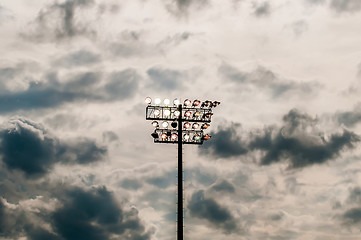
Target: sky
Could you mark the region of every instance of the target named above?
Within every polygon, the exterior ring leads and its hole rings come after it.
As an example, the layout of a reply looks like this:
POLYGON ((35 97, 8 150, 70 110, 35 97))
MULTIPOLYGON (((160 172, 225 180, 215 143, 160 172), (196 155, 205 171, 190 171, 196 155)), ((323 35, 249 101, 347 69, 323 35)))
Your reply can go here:
POLYGON ((153 127, 145 118, 145 97, 214 100, 222 102, 214 111, 211 125, 207 132, 213 136, 201 146, 187 145, 183 147, 184 175, 185 239, 200 240, 218 239, 229 240, 285 240, 353 240, 361 237, 361 148, 361 45, 361 0, 221 0, 37 0, 1 0, 0 8, 0 239, 39 240, 108 240, 118 239, 141 240, 176 240, 176 196, 177 146, 170 144, 154 144, 151 135, 153 127))

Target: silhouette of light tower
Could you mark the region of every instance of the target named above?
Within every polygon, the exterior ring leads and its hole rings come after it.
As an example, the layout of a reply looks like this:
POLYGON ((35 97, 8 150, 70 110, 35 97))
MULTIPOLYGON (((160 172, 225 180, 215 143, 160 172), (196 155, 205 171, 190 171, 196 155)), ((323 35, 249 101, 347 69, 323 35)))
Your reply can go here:
POLYGON ((220 102, 207 100, 202 102, 199 100, 192 101, 187 98, 182 104, 178 99, 174 99, 172 104, 169 99, 164 99, 163 103, 158 97, 154 101, 148 96, 144 101, 148 104, 146 108, 146 120, 152 120, 151 124, 156 128, 151 135, 153 138, 155 143, 167 143, 178 144, 178 185, 177 218, 177 240, 183 240, 183 190, 183 171, 182 148, 183 144, 192 144, 201 145, 206 140, 212 137, 208 134, 204 134, 204 130, 210 126, 211 119, 213 114, 212 109, 220 104, 220 102))

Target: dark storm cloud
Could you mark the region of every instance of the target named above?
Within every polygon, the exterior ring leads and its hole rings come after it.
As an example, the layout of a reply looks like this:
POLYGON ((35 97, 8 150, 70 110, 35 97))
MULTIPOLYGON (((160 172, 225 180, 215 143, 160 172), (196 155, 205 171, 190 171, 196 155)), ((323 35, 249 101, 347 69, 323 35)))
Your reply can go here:
POLYGON ((117 203, 113 193, 108 191, 105 187, 94 187, 90 189, 84 189, 77 187, 63 186, 51 192, 52 196, 57 198, 59 205, 55 210, 41 208, 37 211, 29 212, 20 205, 16 205, 16 209, 7 208, 0 198, 0 236, 11 238, 26 237, 31 240, 52 239, 63 240, 80 239, 94 239, 105 240, 117 238, 117 239, 146 240, 151 238, 153 231, 147 231, 144 225, 138 215, 138 211, 134 208, 130 209, 126 209, 117 203), (51 230, 42 228, 43 222, 48 223, 51 230))
POLYGON ((185 75, 183 72, 176 70, 166 69, 158 67, 154 67, 147 70, 147 73, 152 82, 151 84, 153 88, 160 90, 176 90, 183 89, 184 87, 184 81, 185 75))
POLYGON ((55 2, 41 10, 33 23, 34 31, 29 33, 25 33, 24 36, 34 40, 59 40, 68 39, 77 36, 83 35, 87 36, 94 35, 94 31, 89 28, 90 24, 86 24, 79 22, 79 18, 77 18, 76 14, 79 10, 90 7, 94 4, 94 0, 68 0, 62 3, 55 2))
POLYGON ((194 217, 208 221, 211 225, 215 227, 223 230, 226 234, 237 232, 239 231, 236 220, 232 215, 228 209, 222 206, 213 199, 211 198, 207 198, 204 196, 204 192, 201 190, 192 194, 190 201, 188 203, 188 210, 190 211, 190 215, 194 217))
POLYGON ((357 208, 352 208, 346 211, 342 216, 343 220, 346 225, 359 224, 361 221, 361 207, 357 208))
POLYGON ((254 15, 258 17, 262 17, 269 16, 271 12, 271 6, 269 2, 264 2, 259 4, 255 3, 254 4, 254 15))
POLYGON ((273 98, 278 98, 283 96, 287 96, 298 95, 303 97, 307 95, 311 96, 319 90, 321 86, 316 82, 296 82, 282 79, 273 72, 261 66, 257 67, 254 71, 250 72, 243 72, 232 66, 228 64, 224 63, 217 69, 220 76, 229 81, 235 83, 240 86, 252 86, 256 87, 260 89, 264 89, 270 92, 273 98))
POLYGON ((3 93, 0 92, 0 113, 5 113, 20 110, 28 110, 45 108, 56 107, 65 103, 84 100, 101 102, 108 101, 123 100, 134 95, 136 91, 140 77, 134 69, 127 69, 125 70, 111 73, 106 79, 106 84, 101 84, 102 75, 101 73, 91 72, 80 73, 71 77, 67 82, 63 83, 59 81, 56 73, 50 73, 47 77, 47 82, 43 83, 31 83, 28 89, 23 91, 13 92, 7 91, 3 93))
POLYGON ((54 66, 60 66, 68 68, 82 66, 86 66, 94 64, 100 62, 101 59, 99 55, 89 51, 84 50, 81 50, 74 52, 60 58, 56 59, 53 63, 54 66))
POLYGON ((261 160, 261 164, 265 165, 281 161, 288 161, 291 168, 299 168, 315 164, 319 164, 335 158, 345 149, 353 148, 356 143, 360 141, 360 137, 353 133, 345 130, 341 133, 332 134, 327 141, 323 138, 311 134, 307 134, 305 130, 309 127, 314 126, 316 119, 312 119, 309 115, 301 113, 293 108, 283 119, 284 123, 284 127, 273 136, 273 130, 266 131, 263 136, 258 136, 250 142, 249 147, 253 150, 261 150, 265 153, 261 160))
POLYGON ((335 133, 325 138, 323 134, 315 130, 315 126, 318 121, 317 119, 293 109, 283 117, 283 125, 281 128, 273 127, 269 127, 261 131, 260 135, 252 134, 243 140, 239 131, 235 128, 233 123, 228 127, 219 128, 216 132, 212 133, 214 137, 204 146, 200 147, 200 153, 214 156, 220 158, 230 158, 240 156, 247 154, 251 154, 255 151, 259 151, 263 154, 260 160, 260 165, 267 165, 272 163, 285 161, 289 163, 289 168, 302 168, 311 165, 324 163, 339 156, 344 150, 353 149, 360 140, 359 136, 352 132, 345 130, 341 133, 335 133))
POLYGON ((219 158, 227 158, 244 155, 248 153, 247 144, 238 134, 240 128, 240 124, 232 123, 228 126, 224 127, 219 127, 216 132, 211 132, 212 139, 208 142, 200 147, 201 153, 205 154, 209 154, 219 158))
POLYGON ((138 210, 132 209, 127 211, 121 208, 116 201, 112 193, 108 191, 105 187, 100 187, 87 190, 77 188, 68 190, 62 200, 63 206, 55 211, 51 216, 51 221, 56 233, 64 239, 88 239, 101 240, 112 239, 113 235, 119 238, 124 238, 132 240, 143 240, 150 239, 152 234, 146 231, 144 226, 138 216, 138 210))
POLYGON ((74 164, 85 164, 97 161, 102 160, 107 151, 106 148, 97 146, 93 140, 87 139, 75 139, 65 143, 56 138, 49 135, 42 127, 27 120, 19 119, 12 122, 12 126, 10 128, 1 130, 0 135, 0 154, 2 161, 8 169, 15 170, 19 170, 24 173, 27 177, 38 178, 49 172, 54 164, 60 162, 74 164))
POLYGON ((361 10, 361 1, 357 0, 331 0, 330 5, 331 8, 340 13, 344 13, 347 12, 352 13, 357 12, 361 10))

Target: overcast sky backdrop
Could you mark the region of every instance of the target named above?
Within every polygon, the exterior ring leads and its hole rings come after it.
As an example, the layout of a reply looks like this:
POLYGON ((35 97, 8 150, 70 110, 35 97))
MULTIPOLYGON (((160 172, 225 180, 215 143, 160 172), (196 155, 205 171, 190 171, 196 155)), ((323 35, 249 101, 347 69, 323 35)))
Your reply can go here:
POLYGON ((184 149, 185 173, 185 239, 200 240, 284 239, 305 240, 341 240, 361 239, 361 166, 360 162, 361 120, 361 0, 221 0, 36 0, 1 0, 0 8, 0 239, 43 240, 97 240, 118 239, 141 240, 174 240, 176 232, 176 145, 154 144, 150 134, 154 128, 145 119, 144 97, 206 99, 222 101, 216 109, 209 132, 213 138, 200 147, 186 145, 184 149))

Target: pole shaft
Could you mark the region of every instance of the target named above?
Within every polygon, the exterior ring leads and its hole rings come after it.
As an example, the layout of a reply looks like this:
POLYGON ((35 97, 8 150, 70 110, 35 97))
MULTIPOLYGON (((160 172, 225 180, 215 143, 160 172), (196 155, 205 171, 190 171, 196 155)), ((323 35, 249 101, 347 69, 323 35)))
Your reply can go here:
POLYGON ((180 114, 178 118, 178 195, 177 216, 177 240, 183 240, 183 170, 182 151, 182 140, 183 142, 182 130, 183 126, 182 121, 182 107, 181 103, 178 107, 180 114))

